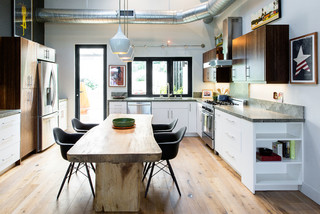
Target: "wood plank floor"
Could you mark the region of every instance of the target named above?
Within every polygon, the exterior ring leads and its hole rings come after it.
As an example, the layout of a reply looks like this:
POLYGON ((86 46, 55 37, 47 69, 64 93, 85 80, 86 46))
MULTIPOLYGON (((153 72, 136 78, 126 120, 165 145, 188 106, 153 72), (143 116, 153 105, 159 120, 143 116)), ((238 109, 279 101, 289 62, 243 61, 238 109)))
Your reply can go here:
MULTIPOLYGON (((147 214, 158 213, 194 213, 201 214, 240 213, 246 214, 275 213, 320 213, 320 206, 315 203, 298 191, 282 191, 258 192, 254 195, 241 184, 239 175, 232 170, 220 157, 215 155, 208 147, 204 146, 198 137, 185 137, 181 143, 179 153, 176 159, 171 161, 182 193, 180 198, 170 176, 162 172, 158 173, 152 180, 147 199, 143 198, 143 188, 141 192, 141 213, 147 214)), ((55 200, 57 193, 67 167, 69 163, 61 158, 59 147, 55 145, 40 154, 33 155, 23 161, 21 165, 12 169, 0 176, 0 214, 18 213, 47 214, 66 214, 93 213, 93 200, 88 181, 81 173, 72 177, 70 183, 66 185, 61 194, 59 200, 55 200)), ((146 180, 142 186, 146 187, 146 180)))

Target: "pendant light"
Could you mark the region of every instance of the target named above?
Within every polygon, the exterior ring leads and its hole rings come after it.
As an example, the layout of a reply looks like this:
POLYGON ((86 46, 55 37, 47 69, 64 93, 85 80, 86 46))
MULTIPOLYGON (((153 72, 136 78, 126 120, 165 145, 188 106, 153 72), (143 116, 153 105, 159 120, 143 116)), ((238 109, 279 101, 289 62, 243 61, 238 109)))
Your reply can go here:
POLYGON ((131 45, 130 47, 127 54, 120 54, 118 55, 121 60, 128 59, 132 58, 132 57, 134 53, 133 47, 131 45))
POLYGON ((123 33, 121 29, 120 14, 121 7, 120 2, 122 0, 119 0, 119 25, 118 30, 114 37, 110 39, 109 44, 110 42, 111 49, 113 54, 127 54, 129 50, 130 45, 130 41, 123 33))

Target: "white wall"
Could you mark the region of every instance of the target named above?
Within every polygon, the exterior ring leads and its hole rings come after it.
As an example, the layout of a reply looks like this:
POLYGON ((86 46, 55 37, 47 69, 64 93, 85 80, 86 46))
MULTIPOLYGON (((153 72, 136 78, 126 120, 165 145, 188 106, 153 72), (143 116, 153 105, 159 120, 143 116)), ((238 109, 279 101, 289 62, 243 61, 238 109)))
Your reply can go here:
MULTIPOLYGON (((301 105, 305 106, 305 147, 305 161, 304 182, 301 191, 319 204, 320 204, 320 113, 319 109, 320 103, 320 85, 304 85, 282 84, 274 84, 270 85, 262 84, 250 84, 250 97, 272 101, 272 95, 273 91, 284 92, 284 102, 291 104, 301 105)), ((305 1, 297 0, 281 0, 282 18, 272 23, 273 24, 290 24, 290 38, 295 38, 307 34, 320 31, 319 15, 320 1, 318 0, 309 0, 305 1)), ((220 17, 215 20, 216 24, 216 33, 222 29, 222 20, 229 16, 243 16, 243 28, 244 34, 251 31, 250 20, 251 14, 272 1, 270 0, 263 0, 259 1, 253 0, 244 0, 242 1, 237 1, 237 4, 230 8, 220 17)))
MULTIPOLYGON (((166 44, 167 40, 171 40, 173 45, 178 45, 205 44, 206 48, 136 48, 135 53, 135 57, 162 56, 188 56, 193 57, 193 91, 202 91, 202 89, 214 88, 214 83, 202 83, 202 53, 213 48, 214 41, 213 24, 207 25, 200 21, 182 25, 155 25, 129 24, 129 38, 134 45, 159 45, 166 44)), ((69 121, 74 117, 74 88, 75 56, 75 44, 106 44, 108 45, 107 56, 107 65, 119 65, 124 64, 119 60, 117 56, 112 54, 108 44, 109 39, 113 37, 117 31, 118 25, 112 24, 63 24, 45 23, 45 41, 46 45, 56 49, 56 60, 59 65, 59 97, 69 99, 68 113, 69 121)), ((118 0, 67 0, 59 0, 53 1, 45 0, 45 8, 93 9, 103 9, 114 10, 118 9, 118 0)), ((134 1, 129 1, 129 9, 142 10, 179 10, 191 8, 201 3, 197 0, 177 0, 173 1, 167 0, 157 2, 145 0, 136 0, 134 1)), ((127 88, 117 88, 113 87, 108 89, 108 99, 112 91, 127 91, 127 88)))

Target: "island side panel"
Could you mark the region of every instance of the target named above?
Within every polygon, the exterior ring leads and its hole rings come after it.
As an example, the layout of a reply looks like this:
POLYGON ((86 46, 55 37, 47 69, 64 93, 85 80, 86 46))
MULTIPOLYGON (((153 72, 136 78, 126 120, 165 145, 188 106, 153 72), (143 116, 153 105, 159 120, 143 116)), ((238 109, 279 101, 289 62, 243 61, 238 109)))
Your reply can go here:
POLYGON ((94 205, 95 211, 100 212, 138 212, 140 208, 140 188, 142 176, 142 163, 121 163, 117 164, 107 163, 96 163, 96 196, 94 201, 94 205))

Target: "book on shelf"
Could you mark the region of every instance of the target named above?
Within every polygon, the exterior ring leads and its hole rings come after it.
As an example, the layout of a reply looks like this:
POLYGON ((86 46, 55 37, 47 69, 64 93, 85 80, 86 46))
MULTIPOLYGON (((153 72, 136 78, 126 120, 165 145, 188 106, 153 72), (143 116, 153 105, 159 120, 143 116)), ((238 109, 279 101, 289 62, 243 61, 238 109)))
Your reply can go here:
POLYGON ((272 145, 273 153, 274 153, 280 156, 281 157, 283 157, 283 147, 281 142, 273 142, 272 145))
POLYGON ((282 157, 285 158, 295 159, 296 158, 295 155, 295 141, 293 140, 289 141, 278 141, 279 144, 282 144, 282 157))
POLYGON ((295 140, 291 140, 290 143, 290 159, 295 159, 296 158, 295 149, 295 140))
POLYGON ((261 161, 280 161, 282 160, 281 156, 278 155, 274 153, 271 154, 273 155, 262 155, 258 152, 256 152, 256 158, 261 161))

